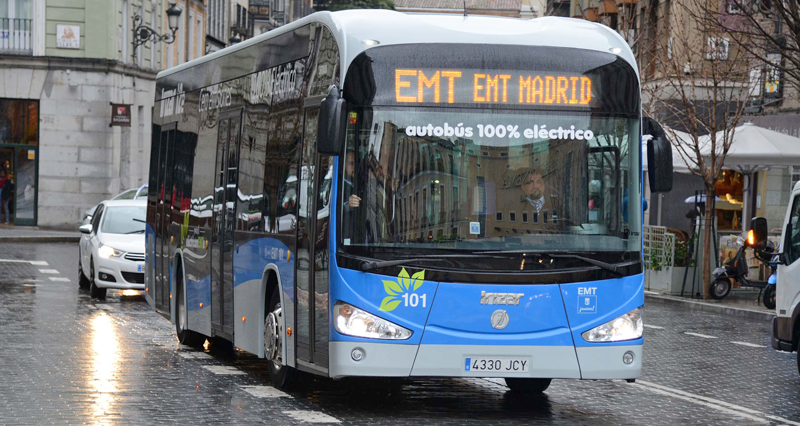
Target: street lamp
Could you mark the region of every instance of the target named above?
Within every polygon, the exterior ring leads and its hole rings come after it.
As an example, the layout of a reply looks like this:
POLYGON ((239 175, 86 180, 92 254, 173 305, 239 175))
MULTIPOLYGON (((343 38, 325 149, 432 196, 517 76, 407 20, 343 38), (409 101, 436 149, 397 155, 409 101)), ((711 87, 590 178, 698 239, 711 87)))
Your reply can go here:
POLYGON ((143 24, 141 15, 135 14, 133 19, 134 23, 133 36, 133 54, 134 62, 136 62, 137 52, 137 47, 141 45, 146 46, 148 42, 156 43, 157 42, 164 42, 171 45, 176 39, 175 35, 180 26, 180 16, 182 12, 174 3, 169 3, 170 6, 166 12, 168 20, 168 26, 172 33, 159 34, 152 28, 143 24))

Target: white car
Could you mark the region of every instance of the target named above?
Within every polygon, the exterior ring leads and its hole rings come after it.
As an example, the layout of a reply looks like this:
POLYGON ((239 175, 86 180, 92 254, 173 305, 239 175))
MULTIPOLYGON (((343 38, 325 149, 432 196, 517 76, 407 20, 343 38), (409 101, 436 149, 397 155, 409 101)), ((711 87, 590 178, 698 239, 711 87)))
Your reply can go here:
MULTIPOLYGON (((112 198, 110 200, 132 200, 147 199, 148 185, 146 184, 139 188, 129 189, 120 193, 112 198)), ((93 212, 97 209, 97 204, 91 208, 85 211, 83 220, 82 225, 89 223, 91 220, 93 212)))
POLYGON ((79 268, 79 284, 81 288, 89 288, 92 298, 105 299, 107 288, 144 290, 145 228, 146 200, 126 200, 116 201, 110 200, 101 202, 93 213, 91 222, 80 227, 81 234, 79 268))

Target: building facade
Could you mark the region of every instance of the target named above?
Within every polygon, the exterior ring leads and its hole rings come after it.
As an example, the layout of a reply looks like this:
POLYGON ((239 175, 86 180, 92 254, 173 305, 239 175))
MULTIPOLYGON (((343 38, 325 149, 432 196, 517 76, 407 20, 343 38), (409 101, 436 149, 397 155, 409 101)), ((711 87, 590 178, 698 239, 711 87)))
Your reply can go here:
POLYGON ((297 20, 314 12, 312 0, 249 0, 249 10, 254 18, 254 35, 258 35, 278 27, 297 20))
POLYGON ((134 29, 143 24, 159 34, 170 33, 166 11, 170 5, 162 0, 8 0, 0 3, 0 93, 0 168, 8 173, 15 185, 10 204, 14 224, 73 229, 79 224, 86 209, 127 189, 139 187, 147 182, 155 79, 157 71, 203 56, 205 44, 205 2, 197 0, 179 0, 175 3, 181 11, 179 28, 172 43, 157 42, 134 45, 134 29))

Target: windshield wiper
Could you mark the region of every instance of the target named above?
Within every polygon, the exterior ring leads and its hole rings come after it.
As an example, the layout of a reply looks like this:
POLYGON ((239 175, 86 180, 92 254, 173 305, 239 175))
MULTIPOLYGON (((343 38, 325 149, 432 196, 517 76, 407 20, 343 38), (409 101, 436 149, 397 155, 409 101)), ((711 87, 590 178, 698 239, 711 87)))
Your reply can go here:
POLYGON ((552 258, 557 258, 574 259, 579 260, 620 276, 625 275, 621 272, 621 268, 617 265, 579 255, 570 253, 564 254, 554 254, 542 252, 533 252, 521 250, 511 250, 507 251, 490 251, 478 252, 478 253, 498 255, 519 254, 537 256, 546 256, 552 258))
POLYGON ((380 268, 392 266, 403 265, 410 263, 426 262, 435 261, 441 261, 446 260, 443 258, 413 258, 409 259, 405 259, 386 261, 362 261, 360 267, 361 271, 367 271, 380 268))
POLYGON ((546 255, 552 258, 567 258, 579 260, 615 274, 621 277, 621 276, 625 275, 620 271, 620 268, 616 265, 590 258, 578 255, 572 254, 548 254, 546 255))
POLYGON ((474 254, 451 254, 449 255, 439 255, 434 257, 418 258, 408 258, 396 260, 363 260, 360 266, 361 271, 367 271, 380 268, 400 265, 404 265, 409 263, 428 262, 436 262, 456 258, 484 258, 487 256, 483 256, 474 254))
POLYGON ((132 234, 143 233, 146 231, 144 230, 136 230, 134 231, 133 231, 125 233, 126 235, 128 234, 132 234))

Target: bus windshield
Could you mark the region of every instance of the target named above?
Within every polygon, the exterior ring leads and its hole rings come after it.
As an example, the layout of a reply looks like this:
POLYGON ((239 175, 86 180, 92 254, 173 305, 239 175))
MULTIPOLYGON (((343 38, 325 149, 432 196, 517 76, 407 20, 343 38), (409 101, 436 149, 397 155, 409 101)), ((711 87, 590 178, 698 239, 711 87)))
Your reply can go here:
POLYGON ((346 150, 340 169, 339 195, 341 218, 340 241, 344 250, 367 256, 386 250, 449 249, 476 251, 517 250, 536 252, 640 252, 641 200, 629 194, 638 194, 640 165, 639 120, 628 116, 603 115, 591 112, 558 112, 485 109, 381 107, 350 107, 348 119, 346 150))

